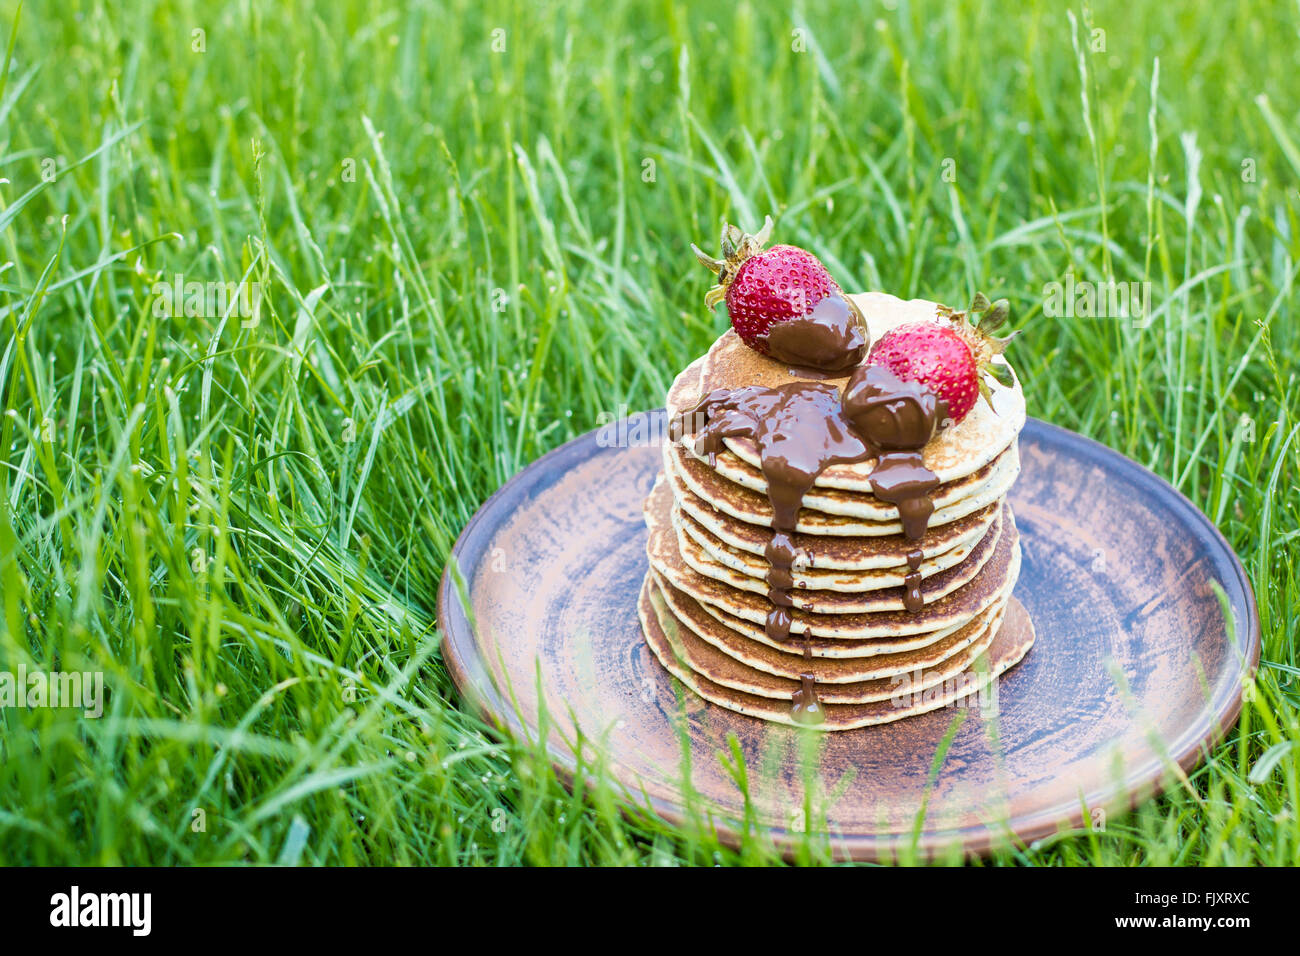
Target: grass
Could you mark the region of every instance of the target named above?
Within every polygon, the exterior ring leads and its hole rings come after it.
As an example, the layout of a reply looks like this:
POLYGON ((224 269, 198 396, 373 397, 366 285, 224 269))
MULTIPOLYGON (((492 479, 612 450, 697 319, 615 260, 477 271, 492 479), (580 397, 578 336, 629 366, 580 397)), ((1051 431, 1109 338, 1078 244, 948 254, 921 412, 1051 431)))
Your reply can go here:
POLYGON ((459 704, 439 655, 433 594, 452 541, 481 501, 528 462, 618 410, 658 405, 669 379, 722 329, 700 304, 707 281, 685 244, 712 244, 722 216, 754 226, 772 211, 782 239, 811 247, 846 285, 960 303, 977 288, 1011 299, 1031 413, 1095 437, 1157 471, 1201 506, 1239 552, 1258 593, 1265 645, 1258 683, 1237 730, 1183 786, 1105 828, 1002 851, 993 862, 1043 865, 1300 863, 1297 510, 1300 211, 1300 79, 1293 66, 1300 12, 1293 2, 1262 2, 1227 26, 1220 6, 1100 1, 1089 10, 1036 1, 992 11, 970 0, 773 6, 743 2, 209 4, 196 2, 3 3, 0 38, 13 38, 0 94, 0 669, 104 671, 109 698, 99 721, 65 710, 0 709, 0 863, 752 863, 773 859, 760 837, 730 851, 697 822, 676 828, 622 809, 602 775, 570 794, 532 747, 496 740, 459 704), (1046 282, 1075 278, 1152 283, 1151 323, 1043 316, 1046 282), (232 315, 165 315, 153 287, 180 274, 186 280, 259 283, 264 297, 256 325, 232 315))

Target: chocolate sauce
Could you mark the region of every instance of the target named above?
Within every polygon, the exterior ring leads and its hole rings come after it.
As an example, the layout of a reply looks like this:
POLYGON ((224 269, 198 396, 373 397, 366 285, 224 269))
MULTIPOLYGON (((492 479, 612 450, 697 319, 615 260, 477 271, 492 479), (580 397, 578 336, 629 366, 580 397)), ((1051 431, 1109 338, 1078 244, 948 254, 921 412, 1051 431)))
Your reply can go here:
POLYGON ((670 437, 675 441, 688 431, 696 434, 696 448, 714 464, 726 438, 743 436, 756 442, 773 512, 773 536, 766 547, 768 596, 772 604, 764 629, 771 639, 784 644, 790 640, 793 570, 801 555, 792 538, 804 496, 819 475, 829 464, 861 461, 873 457, 875 450, 856 433, 844 413, 838 388, 832 384, 795 382, 773 388, 753 386, 711 392, 692 410, 677 417, 670 425, 670 437))
POLYGON ((875 447, 884 451, 919 451, 934 436, 939 424, 946 415, 946 404, 922 383, 903 381, 885 366, 861 366, 854 371, 845 387, 842 402, 846 414, 856 431, 875 447))
MULTIPOLYGON (((797 722, 805 724, 816 724, 824 721, 824 714, 816 689, 815 675, 809 670, 800 674, 801 688, 792 695, 792 704, 791 715, 797 722)), ((805 641, 803 655, 805 662, 811 663, 811 648, 805 641)))
POLYGON ((939 483, 934 473, 925 468, 919 451, 900 451, 883 453, 869 478, 876 497, 896 505, 899 511, 904 533, 909 540, 919 540, 925 533, 933 508, 933 502, 929 495, 939 483))
POLYGON ((939 484, 937 476, 924 466, 921 450, 934 435, 946 412, 946 405, 923 384, 903 381, 883 366, 865 366, 856 370, 847 383, 843 398, 844 409, 855 429, 881 451, 870 479, 876 497, 895 505, 899 510, 905 536, 911 540, 919 540, 924 534, 934 507, 929 493, 939 484))
POLYGON ((906 557, 909 570, 904 581, 904 607, 910 613, 917 613, 924 605, 924 600, 920 587, 922 579, 919 569, 924 557, 923 552, 919 547, 910 551, 906 557))
MULTIPOLYGON (((884 367, 857 367, 842 394, 834 384, 801 381, 775 387, 749 386, 711 391, 694 409, 682 413, 670 423, 669 436, 674 442, 687 433, 694 434, 696 451, 707 456, 712 468, 727 438, 749 438, 756 443, 773 513, 772 537, 765 548, 767 595, 772 606, 765 623, 766 636, 779 644, 791 641, 794 568, 803 556, 792 539, 804 497, 826 466, 878 459, 869 479, 876 496, 897 506, 905 537, 916 542, 923 537, 934 506, 930 496, 939 479, 923 465, 921 450, 934 434, 947 409, 925 385, 903 382, 884 367)), ((831 360, 833 342, 851 339, 851 330, 838 340, 828 331, 849 312, 845 300, 837 296, 824 311, 821 304, 808 316, 796 341, 803 359, 831 360)), ((801 688, 792 697, 792 715, 801 722, 814 723, 824 719, 811 666, 800 676, 801 688)), ((923 608, 920 568, 924 552, 918 547, 908 553, 903 605, 912 614, 923 608)), ((804 659, 811 664, 810 632, 804 631, 804 659)), ((861 331, 865 353, 865 324, 861 331)))
POLYGON ((806 316, 784 321, 772 326, 766 337, 766 347, 771 357, 792 366, 795 371, 812 370, 818 373, 846 373, 860 365, 866 356, 869 344, 865 320, 856 306, 848 299, 838 294, 826 295, 806 316))

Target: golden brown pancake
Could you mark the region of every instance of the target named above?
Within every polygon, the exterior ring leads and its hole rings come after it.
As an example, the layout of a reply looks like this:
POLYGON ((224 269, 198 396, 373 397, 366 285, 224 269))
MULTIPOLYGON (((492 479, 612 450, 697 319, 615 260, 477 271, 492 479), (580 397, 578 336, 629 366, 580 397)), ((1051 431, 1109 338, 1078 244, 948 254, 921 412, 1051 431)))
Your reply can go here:
MULTIPOLYGON (((686 470, 696 484, 704 482, 710 487, 715 483, 723 489, 736 485, 767 500, 768 484, 761 471, 725 450, 712 457, 699 452, 691 435, 684 435, 670 465, 678 471, 686 470), (691 466, 691 459, 700 463, 707 471, 691 466)), ((814 487, 805 494, 802 505, 811 512, 882 522, 895 522, 898 517, 896 506, 877 498, 872 490, 852 491, 837 489, 819 489, 814 487)), ((937 511, 944 515, 953 513, 953 506, 991 487, 1010 486, 1005 477, 1010 468, 1009 458, 1018 458, 1015 441, 1011 446, 991 462, 968 476, 940 485, 929 495, 937 511)), ((943 521, 931 521, 935 526, 943 521)))
MULTIPOLYGON (((671 474, 675 483, 683 485, 722 512, 749 524, 770 528, 773 516, 771 504, 765 493, 756 492, 723 478, 705 463, 673 442, 664 446, 665 471, 671 474)), ((834 505, 841 513, 822 511, 806 506, 798 514, 796 531, 817 535, 873 536, 898 534, 902 530, 895 508, 884 509, 882 503, 867 494, 832 492, 837 500, 834 505)), ((1014 444, 993 463, 984 482, 950 503, 937 507, 930 519, 930 526, 935 528, 976 512, 1005 495, 1018 476, 1020 467, 1017 448, 1014 444)))
MULTIPOLYGON (((997 500, 976 512, 938 527, 930 526, 920 543, 908 539, 900 532, 887 535, 858 536, 793 534, 794 544, 809 558, 809 568, 827 570, 867 570, 875 568, 896 568, 904 565, 908 554, 919 547, 926 559, 935 559, 964 544, 970 545, 979 540, 992 524, 1000 510, 1001 502, 997 500)), ((715 507, 692 491, 671 472, 666 472, 676 505, 721 545, 731 550, 762 556, 771 537, 771 529, 742 521, 715 507)))
MULTIPOLYGON (((823 721, 813 727, 817 730, 836 731, 881 724, 960 703, 978 704, 977 695, 993 680, 1020 660, 1032 645, 1034 636, 1031 622, 1019 603, 1012 599, 1008 604, 1004 620, 987 651, 970 668, 934 687, 919 689, 902 677, 894 696, 888 699, 858 704, 823 704, 823 721)), ((638 604, 639 615, 648 646, 663 666, 696 694, 721 707, 753 717, 798 727, 791 714, 791 702, 750 694, 720 685, 696 673, 683 664, 660 623, 654 606, 652 580, 647 577, 638 604)))
MULTIPOLYGON (((911 569, 904 556, 900 556, 898 565, 857 570, 824 570, 797 563, 792 570, 796 587, 817 590, 860 592, 903 586, 911 569)), ((672 516, 676 531, 691 538, 691 547, 701 549, 705 557, 734 571, 761 582, 765 580, 769 566, 763 555, 731 548, 679 507, 675 507, 672 516)), ((989 533, 996 535, 991 521, 984 534, 931 557, 924 557, 915 570, 925 579, 953 568, 964 561, 989 533)), ((996 519, 998 512, 993 512, 992 517, 996 519)))
MULTIPOLYGON (((794 632, 840 639, 890 638, 931 632, 962 623, 989 607, 998 594, 1019 575, 1019 539, 1009 507, 1005 507, 1001 520, 1001 530, 991 554, 985 558, 985 571, 954 591, 927 603, 916 613, 903 610, 901 589, 880 592, 882 601, 893 599, 899 609, 837 613, 796 607, 792 612, 794 632)), ((700 573, 684 558, 671 522, 671 499, 665 493, 666 486, 660 481, 647 500, 645 513, 649 534, 647 551, 651 567, 679 589, 707 606, 762 625, 766 620, 771 604, 765 596, 700 573)), ((812 592, 796 589, 793 600, 821 608, 832 607, 849 596, 828 592, 812 592)), ((930 582, 922 583, 923 594, 930 582)))
MULTIPOLYGON (((1006 602, 1000 601, 945 637, 919 649, 864 658, 804 657, 800 640, 780 648, 754 641, 708 614, 698 603, 653 574, 653 584, 673 617, 690 632, 689 639, 708 645, 713 654, 740 668, 755 687, 776 687, 787 697, 798 688, 800 674, 812 672, 818 684, 844 685, 850 691, 859 683, 876 681, 920 670, 947 675, 963 670, 976 654, 969 649, 986 647, 998 627, 1006 602)), ((704 656, 704 651, 691 655, 691 668, 724 685, 735 686, 717 671, 718 660, 708 667, 698 665, 694 658, 704 656)), ((761 689, 738 687, 763 696, 773 696, 761 689)), ((856 702, 851 697, 840 702, 856 702)))
MULTIPOLYGON (((677 543, 686 562, 703 574, 760 594, 767 593, 767 562, 757 555, 729 549, 675 506, 672 512, 672 523, 677 533, 677 543)), ((941 582, 932 586, 929 597, 939 597, 960 587, 976 575, 995 544, 1000 529, 996 519, 983 535, 969 545, 960 545, 934 558, 922 558, 916 569, 922 580, 934 579, 941 582)), ((870 568, 865 571, 821 571, 798 564, 792 568, 794 586, 810 596, 825 592, 859 594, 903 587, 910 567, 905 563, 898 567, 870 568)), ((845 598, 844 610, 884 610, 888 605, 873 597, 845 598)))
MULTIPOLYGON (((902 582, 885 587, 879 577, 881 572, 841 572, 854 577, 841 589, 815 589, 810 586, 793 588, 791 596, 794 607, 821 614, 855 614, 902 610, 906 607, 902 582)), ((994 553, 1002 531, 1002 522, 999 518, 963 562, 921 580, 920 590, 927 605, 957 591, 975 578, 994 553)), ((769 587, 764 580, 734 569, 713 559, 694 539, 685 535, 675 522, 673 526, 682 560, 698 573, 752 594, 767 595, 769 587)))
MULTIPOLYGON (((788 703, 801 687, 800 677, 783 677, 752 667, 703 640, 678 618, 655 583, 651 581, 652 599, 660 626, 669 637, 680 662, 697 675, 721 686, 756 696, 770 698, 788 703)), ((816 690, 819 701, 824 704, 860 704, 886 700, 895 695, 906 676, 912 689, 922 691, 953 677, 972 666, 977 657, 988 648, 1001 621, 1002 608, 998 607, 994 623, 977 630, 975 642, 966 644, 944 660, 931 667, 904 668, 888 676, 860 681, 831 683, 816 680, 816 690)), ((805 672, 817 674, 816 664, 810 664, 805 672)))
MULTIPOLYGON (((799 636, 800 646, 807 646, 813 657, 832 659, 861 659, 892 655, 926 648, 949 637, 969 622, 957 621, 934 631, 890 637, 877 637, 869 639, 846 639, 828 638, 814 634, 799 636)), ((696 602, 701 609, 733 632, 754 642, 785 653, 789 646, 768 636, 763 624, 737 617, 718 607, 696 602)), ((984 614, 1004 603, 1012 588, 1008 587, 998 595, 979 613, 984 614)), ((655 577, 665 591, 670 587, 668 579, 652 571, 648 572, 655 577)), ((674 593, 685 593, 673 588, 674 593)))

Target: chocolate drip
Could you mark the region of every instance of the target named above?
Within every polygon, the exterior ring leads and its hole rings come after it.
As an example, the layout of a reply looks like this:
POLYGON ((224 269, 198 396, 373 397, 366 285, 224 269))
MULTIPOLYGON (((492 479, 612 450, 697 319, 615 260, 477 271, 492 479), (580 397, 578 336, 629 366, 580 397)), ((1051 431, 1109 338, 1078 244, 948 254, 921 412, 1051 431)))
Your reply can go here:
MULTIPOLYGON (((874 495, 897 506, 905 537, 915 542, 923 538, 934 509, 930 494, 939 484, 938 477, 924 465, 921 450, 933 436, 946 414, 946 405, 922 383, 904 382, 884 366, 869 366, 855 370, 846 387, 842 403, 855 428, 881 451, 870 477, 874 495)), ((924 606, 919 568, 923 553, 917 548, 908 554, 909 573, 905 580, 904 605, 913 614, 924 606)))
MULTIPOLYGON (((933 435, 944 412, 944 405, 925 385, 903 382, 883 367, 857 367, 842 394, 834 384, 800 381, 772 388, 753 386, 712 391, 693 409, 677 416, 670 424, 669 437, 676 442, 686 433, 695 434, 695 448, 714 466, 727 438, 748 438, 756 443, 773 513, 773 534, 765 548, 767 596, 772 605, 765 622, 765 634, 782 645, 791 641, 795 565, 806 559, 793 539, 803 499, 823 470, 833 464, 878 459, 869 478, 876 496, 897 506, 905 536, 914 542, 922 539, 934 507, 929 493, 938 485, 938 477, 924 467, 920 450, 933 435)), ((834 353, 834 325, 850 312, 839 296, 823 309, 821 305, 789 334, 804 358, 834 353)), ((804 630, 803 655, 809 669, 800 674, 801 688, 792 696, 792 715, 801 722, 814 723, 824 719, 811 664, 810 630, 804 630)), ((908 553, 903 606, 913 614, 923 606, 919 568, 924 554, 919 547, 908 553)), ((778 348, 785 350, 784 336, 776 336, 778 348)), ((778 357, 794 355, 793 346, 778 357)))
POLYGON ((778 604, 778 599, 789 600, 787 593, 769 590, 768 596, 773 605, 765 620, 765 633, 772 641, 783 642, 789 640, 792 623, 792 615, 789 607, 778 604))
POLYGON ((924 557, 922 550, 917 548, 909 551, 906 559, 909 569, 904 581, 904 601, 905 609, 910 613, 917 613, 924 605, 924 598, 920 589, 922 578, 919 569, 924 557))
MULTIPOLYGON (((798 723, 811 724, 822 723, 824 715, 816 690, 815 675, 809 670, 800 674, 801 688, 793 694, 791 715, 798 723)), ((803 655, 805 662, 811 664, 811 648, 805 640, 803 655)))
POLYGON ((910 540, 918 540, 923 537, 933 510, 933 501, 928 495, 940 483, 934 473, 925 468, 919 451, 898 451, 882 454, 870 477, 871 484, 876 497, 896 505, 899 511, 904 534, 910 540))
POLYGON ((831 384, 796 382, 772 388, 749 386, 733 390, 717 390, 706 396, 696 408, 677 417, 670 427, 670 437, 675 440, 688 431, 695 433, 697 450, 714 460, 728 437, 746 437, 756 442, 773 512, 773 536, 766 547, 768 596, 773 605, 764 628, 771 639, 783 643, 790 641, 793 574, 795 565, 802 557, 792 538, 805 494, 818 476, 829 464, 861 461, 872 457, 875 451, 855 432, 845 415, 838 388, 831 384))

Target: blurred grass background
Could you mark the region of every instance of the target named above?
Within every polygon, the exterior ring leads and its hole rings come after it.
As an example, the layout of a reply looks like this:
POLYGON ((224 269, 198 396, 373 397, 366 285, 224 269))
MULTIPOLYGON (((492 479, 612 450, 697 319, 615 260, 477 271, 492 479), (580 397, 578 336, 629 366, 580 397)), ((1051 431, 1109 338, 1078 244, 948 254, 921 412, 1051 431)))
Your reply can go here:
MULTIPOLYGON (((1300 863, 1297 691, 1297 214, 1300 210, 1300 12, 1294 2, 1262 2, 1227 16, 1220 4, 1030 2, 995 10, 967 0, 878 3, 328 3, 4 3, 0 40, 12 40, 0 91, 0 668, 104 670, 110 697, 99 721, 61 710, 0 709, 0 863, 734 863, 774 858, 759 836, 729 851, 699 822, 676 827, 628 814, 595 769, 593 786, 569 794, 532 748, 494 739, 459 704, 439 656, 433 594, 452 540, 482 500, 531 459, 627 408, 655 407, 672 376, 724 328, 701 304, 708 281, 686 244, 713 245, 722 216, 754 227, 771 211, 781 239, 813 249, 845 286, 962 303, 977 288, 1011 300, 1030 412, 1108 443, 1167 477, 1215 520, 1248 566, 1261 606, 1265 660, 1239 729, 1181 788, 1106 827, 1000 851, 995 862, 1165 864, 1300 863), (1044 317, 1044 286, 1072 271, 1078 279, 1152 282, 1152 323, 1044 317), (258 322, 156 314, 154 281, 259 282, 264 294, 258 322)), ((812 837, 800 859, 825 858, 812 837)))

